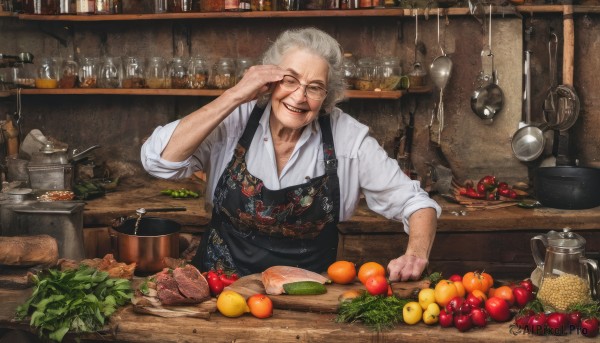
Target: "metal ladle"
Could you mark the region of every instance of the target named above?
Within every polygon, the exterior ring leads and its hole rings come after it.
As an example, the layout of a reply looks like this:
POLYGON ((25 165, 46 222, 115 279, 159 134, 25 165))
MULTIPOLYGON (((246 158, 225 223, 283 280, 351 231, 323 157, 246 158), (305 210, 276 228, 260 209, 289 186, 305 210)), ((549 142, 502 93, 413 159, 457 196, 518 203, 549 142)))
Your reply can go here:
POLYGON ((440 90, 439 101, 437 111, 437 117, 432 116, 432 119, 430 124, 430 128, 435 129, 436 132, 429 132, 432 137, 432 142, 433 142, 439 145, 441 141, 441 132, 443 131, 444 123, 444 117, 443 96, 444 90, 450 78, 452 70, 453 64, 452 60, 448 57, 440 43, 440 10, 438 7, 437 16, 437 33, 438 47, 440 48, 441 54, 434 59, 430 66, 430 75, 434 83, 440 90))

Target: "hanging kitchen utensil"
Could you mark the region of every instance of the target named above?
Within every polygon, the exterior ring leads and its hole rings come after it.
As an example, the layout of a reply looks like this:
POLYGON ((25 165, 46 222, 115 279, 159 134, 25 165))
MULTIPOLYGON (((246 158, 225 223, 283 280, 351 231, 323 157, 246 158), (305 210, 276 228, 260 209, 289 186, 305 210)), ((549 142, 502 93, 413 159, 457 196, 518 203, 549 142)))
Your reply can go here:
POLYGON ((425 86, 425 81, 427 74, 417 57, 418 52, 425 54, 426 50, 425 46, 423 42, 419 40, 418 12, 418 10, 414 10, 415 22, 415 35, 414 58, 413 65, 411 70, 408 75, 409 83, 409 89, 419 88, 425 86))
POLYGON ((503 108, 503 103, 504 99, 502 89, 499 87, 494 62, 494 56, 492 50, 491 30, 492 26, 492 6, 490 3, 489 18, 488 41, 488 46, 482 50, 482 57, 487 57, 491 59, 491 73, 487 74, 483 70, 478 80, 480 83, 479 87, 474 91, 471 97, 471 107, 474 113, 484 120, 492 121, 496 114, 500 112, 503 108))
POLYGON ((549 69, 551 81, 550 87, 548 88, 546 97, 543 104, 543 112, 545 121, 548 123, 549 127, 554 128, 557 123, 557 113, 558 103, 557 105, 558 98, 556 94, 557 88, 557 61, 558 39, 557 35, 555 33, 551 33, 548 43, 549 65, 549 69))
POLYGON ((444 115, 443 98, 444 90, 450 78, 453 64, 451 59, 446 54, 440 42, 440 10, 438 7, 437 18, 437 35, 438 47, 440 48, 441 54, 434 59, 430 67, 430 74, 434 84, 440 89, 439 100, 437 107, 437 113, 432 114, 432 119, 430 123, 430 141, 439 147, 441 140, 441 136, 444 126, 444 115))
POLYGON ((526 50, 524 70, 525 74, 525 120, 524 118, 525 125, 517 130, 513 136, 511 142, 511 146, 514 156, 519 160, 525 162, 532 161, 538 158, 544 150, 546 139, 543 132, 547 129, 548 124, 545 123, 540 126, 532 125, 531 120, 531 77, 530 70, 531 52, 526 50))

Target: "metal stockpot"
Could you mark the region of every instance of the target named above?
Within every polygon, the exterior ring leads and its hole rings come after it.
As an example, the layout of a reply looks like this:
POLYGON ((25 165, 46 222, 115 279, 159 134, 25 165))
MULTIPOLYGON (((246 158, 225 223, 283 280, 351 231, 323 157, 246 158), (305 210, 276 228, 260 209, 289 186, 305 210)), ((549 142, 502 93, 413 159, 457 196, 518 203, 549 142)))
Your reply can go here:
POLYGON ((117 226, 111 228, 110 233, 111 243, 112 249, 116 259, 122 262, 129 263, 136 263, 136 273, 149 274, 161 271, 166 266, 163 260, 166 257, 179 258, 179 234, 181 225, 173 220, 155 217, 143 217, 139 223, 137 234, 134 234, 136 222, 137 218, 133 218, 127 219, 117 226))

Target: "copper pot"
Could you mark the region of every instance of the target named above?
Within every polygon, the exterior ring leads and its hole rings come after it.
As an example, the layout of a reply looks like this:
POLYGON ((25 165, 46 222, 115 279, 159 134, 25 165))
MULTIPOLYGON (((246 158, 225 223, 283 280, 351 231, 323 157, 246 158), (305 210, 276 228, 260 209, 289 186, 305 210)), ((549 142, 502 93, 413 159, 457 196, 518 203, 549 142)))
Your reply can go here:
POLYGON ((124 221, 118 226, 111 228, 110 232, 112 249, 116 259, 119 261, 127 263, 136 263, 136 273, 146 274, 158 272, 166 267, 163 259, 166 257, 179 258, 179 232, 182 225, 172 220, 154 217, 143 217, 140 221, 136 235, 134 234, 136 218, 131 218, 124 221))

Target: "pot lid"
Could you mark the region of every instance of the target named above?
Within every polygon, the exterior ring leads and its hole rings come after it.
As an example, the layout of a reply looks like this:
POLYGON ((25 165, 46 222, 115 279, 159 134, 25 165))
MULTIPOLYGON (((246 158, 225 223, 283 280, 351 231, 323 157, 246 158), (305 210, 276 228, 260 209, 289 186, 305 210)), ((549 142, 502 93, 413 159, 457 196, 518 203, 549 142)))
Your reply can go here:
POLYGON ((586 240, 581 235, 571 232, 571 228, 563 228, 563 232, 551 231, 547 234, 548 244, 553 247, 560 248, 581 248, 586 244, 586 240))

